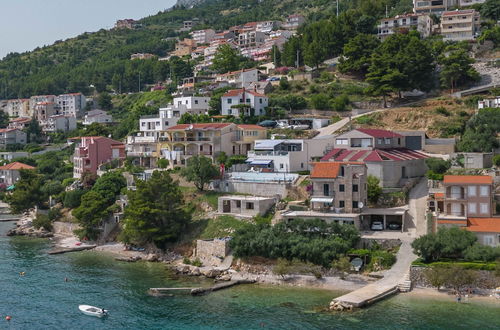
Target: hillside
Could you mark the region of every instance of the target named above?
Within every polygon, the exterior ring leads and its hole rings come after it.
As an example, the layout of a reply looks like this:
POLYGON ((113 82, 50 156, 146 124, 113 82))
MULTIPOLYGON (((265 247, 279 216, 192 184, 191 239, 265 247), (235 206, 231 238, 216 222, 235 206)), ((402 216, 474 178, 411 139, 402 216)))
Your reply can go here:
MULTIPOLYGON (((251 21, 262 20, 281 20, 289 14, 298 13, 305 14, 310 22, 334 16, 336 11, 335 3, 328 0, 205 0, 199 5, 189 9, 179 6, 139 20, 143 27, 136 30, 103 30, 93 33, 88 33, 24 53, 11 53, 0 61, 0 97, 7 99, 23 97, 40 94, 56 94, 79 91, 89 93, 91 84, 99 92, 112 89, 124 92, 138 92, 140 73, 141 89, 144 84, 152 84, 170 77, 175 81, 191 74, 191 64, 178 59, 171 61, 130 61, 130 55, 134 53, 151 53, 161 57, 173 48, 173 40, 165 41, 167 37, 184 37, 188 34, 175 31, 180 28, 183 21, 198 18, 201 24, 197 28, 210 27, 216 29, 221 29, 251 21)), ((393 14, 411 8, 411 0, 348 0, 340 2, 342 11, 352 8, 357 8, 367 15, 379 17, 385 14, 386 4, 393 14)))

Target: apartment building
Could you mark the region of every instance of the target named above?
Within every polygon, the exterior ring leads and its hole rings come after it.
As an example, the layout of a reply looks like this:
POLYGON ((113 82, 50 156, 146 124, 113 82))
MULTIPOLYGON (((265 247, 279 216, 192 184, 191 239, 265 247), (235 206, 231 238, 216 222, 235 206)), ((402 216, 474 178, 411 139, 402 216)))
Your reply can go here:
POLYGON ((459 4, 458 1, 460 0, 413 0, 414 8, 414 13, 420 14, 421 13, 429 13, 427 14, 433 13, 439 15, 446 11, 453 9, 459 4))
POLYGON ((192 38, 196 43, 197 44, 204 44, 209 43, 215 38, 216 32, 212 29, 203 29, 205 30, 200 30, 192 31, 190 34, 192 38))
POLYGON ((433 214, 436 220, 436 227, 443 227, 458 226, 475 233, 480 243, 487 245, 496 246, 500 246, 500 217, 494 217, 495 212, 493 179, 491 176, 453 175, 445 175, 442 183, 435 188, 431 187, 429 195, 429 209, 433 214))
POLYGON ((121 142, 109 138, 98 136, 93 137, 81 137, 69 139, 75 143, 75 150, 73 158, 74 169, 73 176, 74 178, 79 179, 82 177, 83 173, 88 172, 96 174, 100 166, 116 159, 121 160, 125 159, 125 145, 121 142))
POLYGON ((230 90, 221 97, 222 109, 222 115, 242 116, 257 116, 265 114, 265 109, 268 105, 269 100, 267 96, 264 95, 251 90, 247 90, 243 87, 242 89, 230 90))
POLYGON ((293 14, 295 15, 290 15, 286 18, 284 23, 282 24, 282 28, 288 30, 296 30, 302 25, 305 23, 305 18, 303 15, 297 14, 293 14))
POLYGON ((256 31, 265 33, 269 33, 276 29, 277 29, 281 26, 281 22, 277 21, 258 21, 260 22, 256 22, 256 31))
POLYGON ((441 34, 443 36, 443 40, 448 41, 461 41, 474 40, 480 31, 480 17, 479 13, 472 9, 473 10, 465 10, 447 11, 442 14, 440 26, 441 34))
POLYGON ((358 128, 335 137, 334 148, 327 153, 320 161, 349 161, 364 162, 367 166, 369 175, 373 175, 379 178, 383 187, 401 187, 411 178, 416 178, 424 176, 426 171, 425 159, 429 157, 416 150, 412 150, 406 147, 406 137, 398 133, 380 129, 368 129, 358 128))
POLYGON ((367 169, 365 164, 354 162, 326 162, 324 163, 314 163, 310 178, 312 184, 311 199, 311 209, 316 211, 342 213, 360 213, 367 204, 367 169))
POLYGON ((68 132, 77 129, 76 117, 72 115, 67 115, 59 114, 61 115, 56 115, 48 117, 47 121, 42 123, 41 127, 43 132, 68 132))
POLYGON ((55 101, 59 106, 61 113, 66 116, 80 117, 86 106, 87 102, 86 97, 81 93, 72 93, 68 94, 64 94, 56 96, 55 101))
POLYGON ((11 186, 15 184, 20 178, 20 170, 35 170, 35 167, 25 164, 18 162, 13 162, 6 165, 0 167, 0 185, 11 186))
POLYGON ((186 38, 182 40, 177 42, 175 46, 175 50, 171 53, 172 56, 176 56, 180 57, 185 56, 190 56, 193 50, 196 49, 196 40, 186 38))
POLYGON ((500 96, 496 96, 495 98, 485 99, 478 101, 478 109, 489 108, 499 108, 500 106, 500 96))
POLYGON ((237 38, 237 41, 239 49, 243 49, 248 48, 257 47, 261 45, 265 42, 267 36, 264 32, 254 31, 248 31, 246 32, 240 33, 237 38))
POLYGON ((420 32, 421 36, 425 38, 431 35, 432 31, 433 22, 429 15, 421 14, 407 14, 403 15, 399 15, 391 18, 385 18, 380 20, 378 26, 378 35, 379 39, 383 40, 389 36, 397 33, 404 32, 411 30, 416 30, 420 32))
POLYGON ((83 125, 87 126, 92 124, 94 123, 105 124, 109 124, 113 122, 113 120, 112 115, 108 114, 106 111, 100 110, 91 110, 86 113, 84 117, 83 124, 83 125))
POLYGON ((485 0, 459 0, 459 3, 460 7, 466 7, 478 4, 481 4, 487 1, 485 0))
POLYGON ((29 99, 15 99, 11 100, 7 100, 6 106, 4 112, 6 112, 7 113, 9 117, 31 117, 32 115, 29 99))
POLYGON ((9 145, 20 144, 26 144, 27 142, 27 134, 24 132, 18 129, 11 129, 8 128, 4 129, 0 129, 0 149, 7 149, 5 148, 9 145))
POLYGON ((252 149, 254 141, 265 136, 266 130, 260 126, 254 125, 237 125, 233 123, 205 123, 201 124, 183 124, 168 128, 165 133, 160 139, 158 146, 161 157, 170 161, 171 166, 178 166, 185 165, 188 158, 197 155, 203 155, 214 160, 222 151, 229 156, 234 155, 244 155, 247 151, 252 149))
POLYGON ((248 152, 247 164, 257 170, 286 173, 293 172, 306 171, 311 169, 311 161, 323 157, 328 149, 332 147, 334 140, 334 136, 326 136, 316 139, 302 139, 274 140, 268 139, 255 141, 254 150, 248 152))
POLYGON ((49 117, 59 114, 60 114, 60 108, 58 104, 54 102, 40 102, 35 104, 34 111, 34 116, 37 121, 42 125, 46 122, 48 121, 49 117))
POLYGON ((33 118, 27 117, 23 117, 19 118, 16 118, 9 121, 8 129, 16 129, 23 130, 31 123, 32 119, 33 118))
POLYGON ((56 96, 54 95, 39 95, 35 96, 32 96, 30 99, 30 108, 33 109, 35 108, 36 104, 41 103, 55 103, 56 101, 56 96))
POLYGON ((217 74, 215 79, 217 82, 224 81, 230 84, 234 85, 238 87, 245 87, 242 85, 246 85, 259 80, 259 73, 257 68, 253 68, 251 69, 244 69, 226 73, 222 74, 217 74))

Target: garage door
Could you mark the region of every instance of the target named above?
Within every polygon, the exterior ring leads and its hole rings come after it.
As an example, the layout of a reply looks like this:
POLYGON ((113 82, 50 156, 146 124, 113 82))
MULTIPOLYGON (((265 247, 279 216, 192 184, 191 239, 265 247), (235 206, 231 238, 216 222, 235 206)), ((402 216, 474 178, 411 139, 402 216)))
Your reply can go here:
POLYGON ((420 136, 406 136, 406 146, 408 149, 415 150, 422 150, 422 137, 420 136))

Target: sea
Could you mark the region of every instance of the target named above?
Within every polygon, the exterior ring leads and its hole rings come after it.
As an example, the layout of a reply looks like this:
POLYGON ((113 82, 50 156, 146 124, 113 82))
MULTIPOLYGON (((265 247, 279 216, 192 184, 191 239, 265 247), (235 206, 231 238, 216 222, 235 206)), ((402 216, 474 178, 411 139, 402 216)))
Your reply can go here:
POLYGON ((212 284, 208 279, 177 277, 162 264, 142 262, 132 263, 117 262, 109 255, 88 251, 58 255, 47 255, 51 245, 49 240, 5 236, 6 231, 15 224, 0 222, 0 329, 336 329, 500 329, 500 304, 477 302, 465 304, 455 303, 452 298, 422 298, 401 294, 373 305, 369 308, 347 313, 331 313, 324 310, 332 299, 343 292, 263 285, 243 285, 201 296, 180 293, 173 296, 155 297, 148 295, 148 289, 154 287, 198 287, 212 284), (102 319, 84 315, 77 308, 81 303, 109 309, 109 316, 102 319), (10 316, 12 320, 6 321, 5 316, 10 316))

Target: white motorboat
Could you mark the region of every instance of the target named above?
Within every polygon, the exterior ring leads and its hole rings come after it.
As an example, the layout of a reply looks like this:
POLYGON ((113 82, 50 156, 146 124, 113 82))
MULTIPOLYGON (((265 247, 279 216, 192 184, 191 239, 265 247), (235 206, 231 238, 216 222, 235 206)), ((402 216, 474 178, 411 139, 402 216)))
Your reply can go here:
POLYGON ((99 317, 103 317, 107 315, 108 315, 108 310, 102 309, 97 307, 86 305, 79 305, 79 309, 83 314, 91 316, 99 317))

